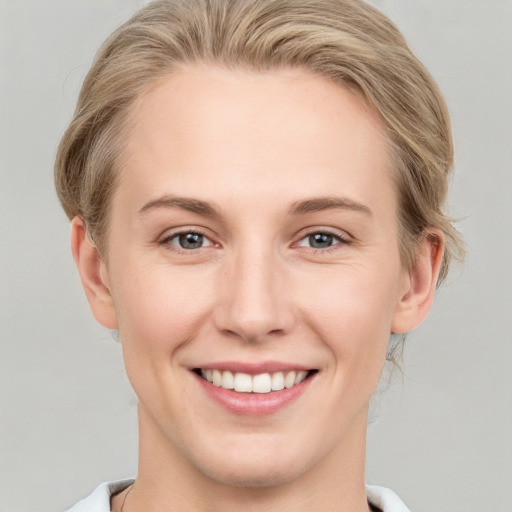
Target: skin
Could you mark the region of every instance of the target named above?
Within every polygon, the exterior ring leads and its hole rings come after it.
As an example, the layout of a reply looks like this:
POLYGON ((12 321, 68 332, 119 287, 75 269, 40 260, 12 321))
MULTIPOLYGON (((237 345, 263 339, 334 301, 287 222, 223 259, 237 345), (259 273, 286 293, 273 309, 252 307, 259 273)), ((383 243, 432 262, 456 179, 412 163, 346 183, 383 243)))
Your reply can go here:
MULTIPOLYGON (((419 242, 417 264, 411 271, 402 267, 399 251, 396 191, 392 180, 393 168, 381 119, 364 102, 340 86, 304 70, 288 69, 259 74, 196 65, 184 68, 159 81, 138 100, 130 112, 120 185, 112 197, 107 256, 102 258, 91 243, 80 218, 72 222, 72 250, 94 315, 103 326, 120 331, 127 373, 139 399, 140 448, 138 476, 123 511, 212 510, 368 511, 363 481, 368 403, 382 372, 390 332, 408 332, 423 320, 430 309, 442 255, 442 234, 419 242), (275 413, 256 417, 235 415, 222 408, 207 395, 190 367, 224 361, 283 361, 318 370, 300 397, 275 413), (203 234, 204 245, 194 249, 180 248, 178 234, 189 230, 203 234), (176 197, 208 202, 215 212, 191 211, 191 204, 176 197), (318 248, 311 245, 314 232, 334 235, 318 248)), ((119 511, 124 493, 113 499, 113 511, 119 511)))

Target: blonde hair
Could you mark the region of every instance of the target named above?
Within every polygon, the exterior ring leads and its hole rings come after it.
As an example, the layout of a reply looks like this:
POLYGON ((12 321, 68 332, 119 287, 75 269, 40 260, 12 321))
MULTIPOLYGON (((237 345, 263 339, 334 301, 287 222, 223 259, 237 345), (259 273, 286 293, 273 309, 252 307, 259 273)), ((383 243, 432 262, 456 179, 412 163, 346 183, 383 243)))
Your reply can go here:
POLYGON ((287 66, 303 68, 332 80, 356 92, 378 111, 385 122, 395 161, 399 200, 400 244, 402 261, 407 268, 412 268, 415 262, 417 241, 432 228, 440 230, 445 237, 445 249, 439 282, 446 276, 451 260, 463 258, 463 245, 459 234, 444 212, 449 178, 453 163, 453 150, 449 116, 442 95, 428 72, 412 53, 395 25, 378 10, 359 0, 158 0, 143 8, 109 37, 100 49, 82 87, 74 116, 60 143, 55 166, 55 179, 58 196, 68 217, 81 216, 101 253, 106 248, 110 198, 117 182, 124 141, 123 125, 130 106, 138 96, 157 80, 182 65, 199 62, 231 68, 235 67, 261 72, 287 66))

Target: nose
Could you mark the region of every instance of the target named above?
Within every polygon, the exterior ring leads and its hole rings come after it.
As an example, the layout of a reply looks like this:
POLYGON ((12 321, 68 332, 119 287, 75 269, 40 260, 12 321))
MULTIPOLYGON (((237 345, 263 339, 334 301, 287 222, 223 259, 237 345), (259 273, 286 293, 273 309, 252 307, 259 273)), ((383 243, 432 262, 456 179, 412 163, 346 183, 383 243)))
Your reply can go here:
POLYGON ((270 251, 254 250, 254 243, 251 247, 235 252, 229 260, 225 262, 224 272, 221 273, 214 319, 217 328, 225 334, 237 337, 247 342, 260 342, 267 339, 278 337, 290 332, 295 322, 294 308, 290 295, 290 287, 287 282, 287 274, 284 261, 270 251))

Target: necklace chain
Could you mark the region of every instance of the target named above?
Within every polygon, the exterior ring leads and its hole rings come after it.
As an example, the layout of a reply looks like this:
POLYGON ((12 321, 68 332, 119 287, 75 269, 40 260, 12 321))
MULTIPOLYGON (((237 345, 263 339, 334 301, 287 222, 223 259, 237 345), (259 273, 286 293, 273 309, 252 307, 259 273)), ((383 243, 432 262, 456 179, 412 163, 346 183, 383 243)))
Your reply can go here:
POLYGON ((128 491, 125 495, 123 501, 121 505, 120 512, 124 512, 124 508, 126 500, 128 496, 133 489, 133 484, 132 482, 128 491))

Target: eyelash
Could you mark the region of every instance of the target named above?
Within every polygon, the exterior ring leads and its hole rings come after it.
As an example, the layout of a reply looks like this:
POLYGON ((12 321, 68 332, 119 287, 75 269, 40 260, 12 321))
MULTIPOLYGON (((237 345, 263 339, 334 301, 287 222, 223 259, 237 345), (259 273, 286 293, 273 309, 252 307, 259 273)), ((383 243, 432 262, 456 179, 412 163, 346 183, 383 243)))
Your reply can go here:
POLYGON ((336 250, 340 248, 340 246, 345 245, 345 246, 351 244, 351 240, 347 237, 344 236, 339 233, 336 233, 328 229, 317 229, 307 233, 299 239, 300 240, 293 245, 300 247, 306 247, 312 250, 316 254, 320 253, 325 254, 336 250), (315 235, 326 235, 333 238, 333 244, 328 247, 324 248, 317 248, 309 246, 300 245, 300 241, 301 242, 315 235))
POLYGON ((211 240, 209 237, 199 230, 194 229, 184 229, 166 236, 160 241, 159 240, 159 245, 163 246, 167 246, 171 245, 174 247, 170 250, 176 251, 180 253, 189 255, 200 249, 207 247, 218 247, 219 245, 211 240), (208 245, 193 249, 186 249, 177 245, 172 243, 172 239, 173 240, 178 238, 184 235, 194 235, 201 236, 205 240, 209 241, 209 245, 208 245))
MULTIPOLYGON (((167 250, 172 250, 184 254, 192 254, 198 250, 209 247, 219 247, 221 244, 216 243, 199 230, 190 228, 178 231, 168 235, 158 242, 160 246, 167 246, 171 245, 174 247, 167 250), (171 241, 184 235, 196 235, 202 237, 210 243, 208 245, 190 249, 186 249, 175 244, 172 244, 171 241)), ((324 254, 339 249, 339 245, 347 245, 351 244, 351 240, 338 233, 335 233, 327 229, 317 229, 304 234, 298 241, 293 243, 292 246, 299 247, 305 247, 310 249, 315 253, 322 253, 324 254), (315 235, 326 235, 333 238, 335 243, 325 248, 317 248, 300 244, 301 242, 315 235)))

